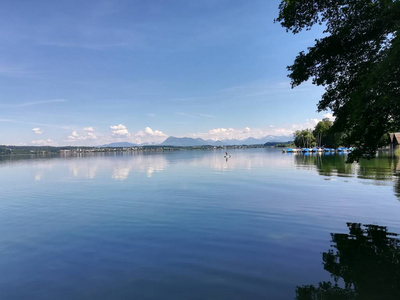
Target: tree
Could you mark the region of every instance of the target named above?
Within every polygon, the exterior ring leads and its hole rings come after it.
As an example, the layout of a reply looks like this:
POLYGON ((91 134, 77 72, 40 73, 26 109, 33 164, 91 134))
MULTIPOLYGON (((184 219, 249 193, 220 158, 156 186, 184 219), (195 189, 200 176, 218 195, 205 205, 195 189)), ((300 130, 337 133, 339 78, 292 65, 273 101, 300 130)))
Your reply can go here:
POLYGON ((288 0, 280 2, 278 20, 284 28, 296 34, 304 30, 310 30, 315 24, 325 26, 324 37, 316 40, 314 46, 309 48, 307 52, 301 51, 289 68, 292 88, 312 78, 313 84, 325 86, 325 92, 319 102, 318 111, 331 110, 336 118, 332 128, 335 132, 344 132, 346 144, 355 146, 356 150, 349 156, 349 161, 358 160, 362 155, 370 157, 374 156, 378 147, 382 146, 382 138, 385 133, 395 131, 400 128, 400 38, 398 34, 400 23, 400 0, 288 0))
POLYGON ((300 147, 311 147, 315 146, 315 138, 313 134, 311 129, 306 129, 304 130, 297 130, 294 134, 294 140, 295 146, 300 147))
POLYGON ((327 144, 328 134, 329 131, 332 126, 332 122, 327 118, 322 119, 324 120, 318 122, 313 131, 313 134, 316 139, 316 142, 317 146, 321 146, 327 144))

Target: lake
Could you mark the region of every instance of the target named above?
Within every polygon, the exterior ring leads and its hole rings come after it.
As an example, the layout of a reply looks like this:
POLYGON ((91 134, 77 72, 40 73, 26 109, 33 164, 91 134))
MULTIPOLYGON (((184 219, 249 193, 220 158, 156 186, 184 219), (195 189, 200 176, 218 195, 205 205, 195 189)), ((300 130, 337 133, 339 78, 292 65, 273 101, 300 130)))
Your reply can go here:
POLYGON ((399 291, 399 280, 394 285, 387 281, 376 283, 376 278, 399 278, 400 270, 398 260, 398 242, 393 233, 400 233, 400 178, 396 172, 400 167, 398 159, 386 155, 356 164, 345 164, 346 156, 337 154, 319 155, 285 154, 276 149, 230 150, 231 158, 224 159, 224 150, 121 153, 49 157, 0 157, 0 299, 296 299, 309 299, 303 295, 323 281, 335 283, 333 275, 337 275, 338 289, 344 290, 343 277, 351 281, 360 297, 386 291, 389 298, 399 291), (338 248, 343 256, 335 255, 338 248))

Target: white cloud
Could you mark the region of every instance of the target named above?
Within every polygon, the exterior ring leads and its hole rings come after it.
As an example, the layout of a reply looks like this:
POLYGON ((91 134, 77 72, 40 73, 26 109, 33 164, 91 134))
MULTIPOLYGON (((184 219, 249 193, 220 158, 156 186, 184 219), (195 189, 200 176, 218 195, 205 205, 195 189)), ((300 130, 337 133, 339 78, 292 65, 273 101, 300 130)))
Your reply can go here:
POLYGON ((336 117, 331 114, 333 113, 326 113, 322 116, 325 118, 327 118, 331 121, 334 121, 336 117))
POLYGON ((313 129, 318 122, 322 120, 316 119, 305 119, 307 120, 303 123, 297 124, 292 124, 291 126, 292 132, 298 130, 309 129, 307 128, 313 129))
POLYGON ((157 130, 153 130, 149 127, 146 127, 144 131, 138 131, 138 132, 131 135, 133 139, 132 138, 132 142, 137 144, 146 143, 159 143, 164 141, 167 137, 168 136, 161 131, 157 130))
POLYGON ((147 127, 146 126, 145 131, 147 134, 154 135, 154 134, 153 130, 149 127, 147 127))
POLYGON ((150 127, 146 127, 145 130, 146 134, 151 136, 155 136, 166 137, 166 135, 162 132, 158 130, 153 131, 150 127))
POLYGON ((53 145, 54 147, 54 143, 51 139, 48 139, 44 140, 35 140, 31 141, 31 144, 38 146, 51 146, 53 145))
POLYGON ((125 125, 119 124, 120 125, 110 126, 110 128, 112 131, 112 135, 114 136, 121 137, 125 137, 130 136, 130 134, 125 125))
POLYGON ((67 141, 70 142, 82 141, 97 140, 97 136, 95 135, 94 130, 92 127, 86 127, 82 129, 83 134, 79 134, 77 131, 73 131, 68 137, 67 141))
POLYGON ((95 131, 93 127, 86 127, 82 129, 83 131, 88 132, 94 132, 95 131))
POLYGON ((217 140, 234 139, 238 139, 240 140, 245 139, 251 137, 262 137, 263 131, 262 131, 258 129, 252 129, 249 127, 244 127, 246 128, 241 128, 237 129, 233 128, 218 128, 212 129, 208 131, 208 134, 205 134, 207 139, 217 140))
POLYGON ((32 131, 36 134, 41 134, 44 132, 39 128, 33 128, 32 131))
POLYGON ((86 138, 87 139, 96 139, 96 137, 94 133, 90 132, 88 132, 86 138))
POLYGON ((68 137, 65 141, 76 145, 79 141, 79 145, 93 145, 106 144, 111 143, 116 141, 124 141, 136 144, 141 144, 145 143, 150 144, 157 144, 162 142, 169 136, 159 130, 154 130, 150 127, 146 127, 142 130, 135 132, 129 132, 126 126, 122 124, 117 125, 109 126, 111 133, 102 134, 98 134, 93 127, 85 127, 80 130, 72 131, 68 137))
POLYGON ((149 127, 145 127, 145 129, 137 132, 129 132, 126 126, 122 124, 118 124, 120 125, 110 126, 112 134, 110 141, 117 139, 137 144, 147 143, 151 144, 155 143, 159 143, 165 140, 167 136, 166 134, 159 130, 154 130, 149 127))
POLYGON ((255 137, 254 136, 251 132, 244 132, 244 129, 224 128, 217 128, 209 130, 207 133, 199 133, 190 135, 190 137, 197 138, 202 138, 208 140, 210 139, 215 141, 219 140, 234 139, 245 139, 251 136, 255 137))
MULTIPOLYGON (((214 134, 226 134, 224 133, 228 132, 229 129, 224 128, 216 128, 218 129, 213 129, 209 130, 209 134, 213 135, 214 134)), ((231 127, 230 129, 233 130, 231 127)))

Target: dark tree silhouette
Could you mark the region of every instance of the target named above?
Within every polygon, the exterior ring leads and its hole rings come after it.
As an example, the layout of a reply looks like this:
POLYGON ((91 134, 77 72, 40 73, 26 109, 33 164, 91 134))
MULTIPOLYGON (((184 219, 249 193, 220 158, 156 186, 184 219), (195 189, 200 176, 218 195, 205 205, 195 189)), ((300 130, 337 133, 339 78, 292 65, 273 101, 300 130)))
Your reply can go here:
POLYGON ((316 24, 324 25, 325 29, 325 37, 315 40, 315 45, 309 48, 307 52, 300 52, 292 65, 288 67, 293 88, 312 78, 313 83, 325 87, 325 91, 318 105, 318 110, 332 110, 336 118, 332 128, 337 132, 344 132, 344 142, 357 147, 349 157, 350 161, 357 160, 364 155, 374 157, 376 150, 384 141, 383 136, 387 133, 400 129, 400 37, 398 33, 400 26, 400 0, 285 0, 280 3, 277 21, 288 30, 296 34, 304 29, 309 30, 316 24))

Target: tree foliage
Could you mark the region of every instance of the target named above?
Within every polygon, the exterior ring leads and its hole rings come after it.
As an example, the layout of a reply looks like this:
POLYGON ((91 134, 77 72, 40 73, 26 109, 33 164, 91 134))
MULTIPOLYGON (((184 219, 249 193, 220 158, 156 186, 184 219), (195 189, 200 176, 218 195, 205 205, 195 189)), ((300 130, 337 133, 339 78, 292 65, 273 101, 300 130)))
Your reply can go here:
POLYGON ((333 144, 333 141, 328 141, 332 139, 331 138, 330 130, 332 126, 332 122, 327 118, 322 119, 324 120, 318 122, 313 131, 313 134, 316 139, 316 142, 317 146, 321 146, 329 144, 333 144))
POLYGON ((314 128, 315 129, 311 129, 297 130, 294 134, 294 142, 295 146, 300 147, 312 147, 316 146, 321 147, 338 147, 342 143, 342 139, 343 133, 334 132, 332 129, 332 122, 328 118, 324 118, 324 119, 318 122, 314 128))
POLYGON ((295 146, 304 148, 305 147, 311 147, 315 146, 315 140, 316 140, 311 129, 306 129, 302 130, 297 130, 294 134, 294 142, 295 146))
POLYGON ((336 118, 332 130, 345 133, 345 142, 358 148, 350 155, 350 160, 357 160, 363 155, 374 156, 377 148, 381 146, 383 134, 400 129, 400 39, 398 32, 400 25, 400 0, 287 0, 280 3, 277 21, 288 30, 296 34, 304 29, 309 31, 315 24, 324 26, 324 37, 315 40, 315 45, 308 48, 308 52, 300 52, 292 65, 288 67, 293 88, 310 79, 315 85, 325 86, 325 92, 319 102, 318 111, 331 110, 336 118))

